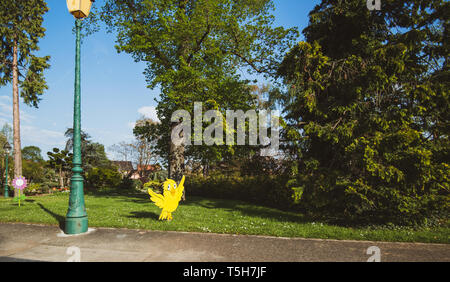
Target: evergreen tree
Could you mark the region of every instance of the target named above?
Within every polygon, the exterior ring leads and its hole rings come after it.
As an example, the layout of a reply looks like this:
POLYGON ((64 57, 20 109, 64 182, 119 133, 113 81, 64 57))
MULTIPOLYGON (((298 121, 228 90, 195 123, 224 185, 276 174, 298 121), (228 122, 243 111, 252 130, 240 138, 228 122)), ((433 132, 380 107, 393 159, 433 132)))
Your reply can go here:
POLYGON ((303 32, 307 42, 300 42, 285 58, 279 71, 289 88, 282 99, 285 106, 285 132, 289 152, 296 157, 299 170, 299 182, 304 183, 303 204, 309 210, 345 219, 358 219, 399 222, 404 223, 423 222, 435 213, 448 212, 450 172, 448 162, 450 158, 448 137, 449 107, 448 37, 449 3, 441 0, 424 0, 408 1, 384 0, 381 11, 368 11, 365 1, 353 0, 346 1, 324 0, 310 14, 310 24, 303 32))
MULTIPOLYGON (((111 168, 111 163, 108 159, 105 150, 104 145, 92 141, 91 136, 87 133, 81 130, 81 144, 82 166, 83 170, 85 173, 92 168, 95 167, 111 168)), ((68 128, 65 133, 65 137, 68 138, 66 142, 65 151, 69 152, 73 150, 73 128, 68 128)))

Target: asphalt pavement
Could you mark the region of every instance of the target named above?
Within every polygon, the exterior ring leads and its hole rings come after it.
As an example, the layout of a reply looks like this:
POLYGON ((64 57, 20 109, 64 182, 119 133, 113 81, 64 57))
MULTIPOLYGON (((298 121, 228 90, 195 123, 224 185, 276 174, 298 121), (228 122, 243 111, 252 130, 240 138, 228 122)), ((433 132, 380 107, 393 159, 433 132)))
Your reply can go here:
POLYGON ((91 228, 84 234, 71 236, 64 234, 59 227, 30 224, 14 223, 0 223, 0 262, 13 261, 23 262, 34 261, 65 262, 70 261, 93 262, 365 262, 369 260, 385 262, 450 262, 450 244, 401 243, 313 239, 269 237, 265 236, 230 235, 205 233, 173 232, 103 228, 91 228))

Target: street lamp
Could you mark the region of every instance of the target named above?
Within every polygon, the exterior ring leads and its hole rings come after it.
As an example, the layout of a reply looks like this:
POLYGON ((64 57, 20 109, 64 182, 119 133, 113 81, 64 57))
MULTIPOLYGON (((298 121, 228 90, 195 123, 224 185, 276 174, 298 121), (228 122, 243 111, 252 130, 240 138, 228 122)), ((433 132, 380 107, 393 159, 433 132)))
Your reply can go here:
POLYGON ((68 9, 71 14, 77 19, 81 19, 87 17, 88 17, 91 8, 92 2, 95 2, 95 0, 66 0, 68 9))
POLYGON ((88 16, 93 0, 66 0, 69 12, 76 18, 75 22, 76 32, 76 45, 75 68, 75 80, 74 103, 73 141, 73 163, 69 201, 69 206, 65 222, 65 234, 80 234, 86 232, 88 229, 88 221, 84 199, 83 182, 84 180, 82 174, 83 173, 81 157, 81 97, 80 82, 81 78, 80 69, 81 27, 82 19, 88 16))
POLYGON ((7 198, 9 197, 8 190, 8 158, 12 148, 10 144, 7 142, 6 142, 3 147, 3 148, 5 152, 5 175, 4 192, 4 197, 7 198))

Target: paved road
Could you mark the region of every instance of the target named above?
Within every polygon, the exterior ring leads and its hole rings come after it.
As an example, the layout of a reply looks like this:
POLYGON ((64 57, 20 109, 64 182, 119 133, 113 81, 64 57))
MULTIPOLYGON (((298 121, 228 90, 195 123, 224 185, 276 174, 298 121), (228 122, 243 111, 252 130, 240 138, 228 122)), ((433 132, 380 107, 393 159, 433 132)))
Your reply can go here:
POLYGON ((365 262, 372 256, 367 254, 367 249, 373 245, 379 248, 381 261, 425 261, 450 261, 450 245, 442 244, 398 243, 358 241, 347 241, 289 238, 281 238, 258 236, 227 235, 196 233, 99 228, 92 229, 86 234, 74 236, 66 236, 57 226, 44 226, 40 225, 0 223, 0 261, 44 261, 65 262, 72 258, 76 260, 76 249, 70 247, 74 246, 80 250, 80 261, 85 262, 93 261, 108 262, 256 262, 299 262, 338 261, 365 262))

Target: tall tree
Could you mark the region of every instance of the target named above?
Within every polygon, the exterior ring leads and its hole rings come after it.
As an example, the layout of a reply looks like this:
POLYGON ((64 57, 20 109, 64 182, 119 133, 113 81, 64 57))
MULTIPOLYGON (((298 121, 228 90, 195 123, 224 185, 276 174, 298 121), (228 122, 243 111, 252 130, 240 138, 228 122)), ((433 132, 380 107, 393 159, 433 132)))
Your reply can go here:
POLYGON ((36 56, 32 53, 39 50, 38 43, 40 38, 44 36, 45 28, 42 27, 43 20, 43 16, 48 10, 46 3, 42 0, 19 1, 9 0, 2 0, 0 3, 0 38, 1 42, 0 55, 0 85, 12 83, 13 95, 14 167, 14 173, 16 177, 22 175, 22 164, 20 130, 19 101, 19 88, 21 88, 20 94, 26 105, 37 107, 43 93, 47 88, 43 73, 49 66, 48 62, 50 58, 49 56, 41 57, 36 56))
MULTIPOLYGON (((165 147, 168 159, 169 176, 173 179, 180 180, 184 171, 185 153, 185 146, 173 143, 170 137, 172 130, 178 126, 180 122, 171 122, 171 116, 174 111, 184 109, 192 113, 194 101, 209 102, 210 108, 206 110, 232 105, 231 109, 242 109, 239 105, 248 101, 249 97, 238 96, 234 93, 246 93, 235 91, 227 97, 227 92, 231 88, 244 87, 247 83, 240 83, 241 79, 237 72, 239 68, 248 68, 254 72, 270 74, 275 72, 279 60, 297 34, 296 29, 273 28, 274 17, 270 14, 274 7, 271 0, 153 0, 149 1, 137 0, 107 0, 100 13, 100 18, 104 20, 111 30, 117 31, 117 49, 132 55, 135 60, 148 63, 145 72, 149 88, 161 87, 161 92, 158 107, 158 117, 161 121, 158 131, 161 135, 160 144, 165 147)), ((184 138, 182 131, 179 137, 184 138)))
POLYGON ((44 160, 43 159, 41 155, 41 150, 39 147, 35 146, 27 146, 22 149, 22 153, 23 159, 35 162, 39 162, 44 160))
POLYGON ((448 46, 449 3, 441 0, 418 0, 412 1, 384 0, 381 11, 369 11, 363 1, 355 0, 344 1, 324 0, 310 14, 310 24, 304 31, 306 42, 300 42, 285 58, 279 72, 290 89, 283 96, 286 122, 285 130, 291 155, 296 156, 301 173, 299 177, 304 186, 302 201, 309 211, 318 211, 343 218, 388 221, 396 221, 401 223, 422 222, 434 214, 444 211, 448 205, 450 186, 448 124, 449 91, 448 46))
POLYGON ((41 155, 41 149, 36 146, 27 146, 22 149, 23 165, 23 176, 26 177, 29 183, 36 182, 44 180, 45 170, 45 162, 41 155))
MULTIPOLYGON (((5 123, 0 130, 0 152, 2 168, 1 166, 0 170, 1 169, 2 176, 5 171, 5 162, 4 157, 6 153, 4 149, 3 148, 7 141, 10 145, 12 142, 12 130, 11 126, 7 123, 5 123)), ((13 164, 9 164, 9 169, 13 168, 13 164)))
MULTIPOLYGON (((133 150, 133 158, 137 166, 138 172, 141 178, 146 175, 142 175, 150 164, 156 164, 158 159, 158 155, 156 152, 155 147, 158 143, 156 141, 145 137, 146 136, 140 136, 139 134, 135 135, 135 140, 130 144, 133 150)), ((149 126, 157 126, 158 123, 148 118, 143 117, 136 121, 134 132, 136 128, 139 128, 149 126)))
POLYGON ((120 161, 132 161, 133 151, 132 143, 123 141, 122 142, 115 144, 114 144, 107 149, 111 152, 114 153, 113 160, 120 161))
MULTIPOLYGON (((73 145, 74 141, 73 135, 74 131, 73 128, 68 128, 65 133, 65 137, 68 138, 66 142, 65 150, 70 151, 74 150, 73 149, 73 145)), ((82 152, 84 149, 91 141, 90 142, 91 137, 90 135, 83 131, 81 131, 81 144, 82 152)))
MULTIPOLYGON (((92 142, 91 137, 87 132, 81 131, 81 142, 82 162, 82 166, 84 171, 86 172, 94 167, 110 167, 111 163, 108 159, 105 150, 104 145, 100 144, 101 143, 92 142)), ((65 150, 70 152, 73 148, 73 128, 68 128, 65 133, 65 135, 67 138, 65 150)))
POLYGON ((1 134, 5 137, 7 142, 12 143, 13 139, 13 130, 11 126, 7 123, 4 123, 1 130, 0 129, 0 134, 1 134))
MULTIPOLYGON (((4 183, 4 176, 6 163, 5 162, 6 153, 3 147, 8 141, 8 139, 1 129, 0 132, 0 169, 1 181, 2 187, 4 183)), ((10 166, 9 169, 11 168, 10 166)))

